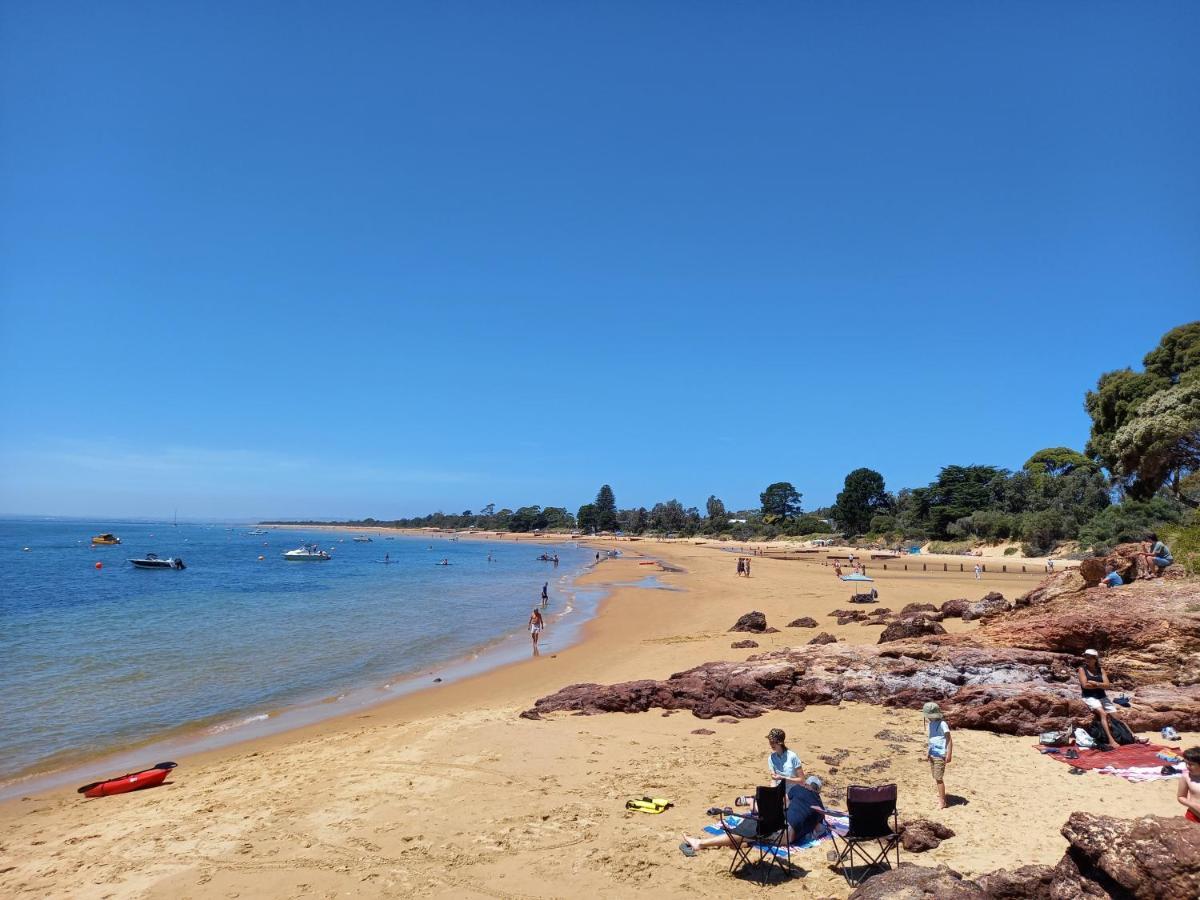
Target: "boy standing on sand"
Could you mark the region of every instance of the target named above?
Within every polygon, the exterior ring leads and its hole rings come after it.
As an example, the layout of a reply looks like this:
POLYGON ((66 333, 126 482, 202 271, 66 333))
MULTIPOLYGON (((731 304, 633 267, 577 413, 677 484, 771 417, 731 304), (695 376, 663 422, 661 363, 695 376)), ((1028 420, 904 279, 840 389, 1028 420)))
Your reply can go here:
POLYGON ((922 710, 925 722, 927 742, 927 757, 930 761, 932 774, 937 787, 941 809, 947 808, 947 802, 943 778, 946 766, 952 761, 953 745, 950 730, 937 703, 931 701, 925 703, 922 710))

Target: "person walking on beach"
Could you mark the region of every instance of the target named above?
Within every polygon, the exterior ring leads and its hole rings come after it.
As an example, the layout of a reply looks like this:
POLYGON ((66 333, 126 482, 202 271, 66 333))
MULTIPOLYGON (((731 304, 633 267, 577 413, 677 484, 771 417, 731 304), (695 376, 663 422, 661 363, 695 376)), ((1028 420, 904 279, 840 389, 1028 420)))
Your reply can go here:
POLYGON ((539 609, 535 607, 532 611, 529 620, 529 628, 533 647, 535 651, 538 649, 540 635, 544 629, 544 620, 539 609))
POLYGON ((544 609, 548 604, 548 582, 544 583, 541 592, 541 605, 544 609))
POLYGON ((745 569, 745 559, 739 556, 737 560, 736 569, 736 573, 739 577, 744 575, 745 569))
POLYGON ((744 573, 746 577, 750 577, 751 573, 751 562, 749 558, 745 559, 744 573))
POLYGON ((976 563, 974 567, 974 574, 975 580, 981 580, 982 568, 980 564, 976 563))
POLYGON ((931 701, 924 704, 922 711, 925 722, 927 745, 927 754, 931 767, 931 773, 936 784, 941 808, 947 808, 947 802, 944 781, 945 768, 952 761, 953 743, 949 728, 937 703, 931 701))

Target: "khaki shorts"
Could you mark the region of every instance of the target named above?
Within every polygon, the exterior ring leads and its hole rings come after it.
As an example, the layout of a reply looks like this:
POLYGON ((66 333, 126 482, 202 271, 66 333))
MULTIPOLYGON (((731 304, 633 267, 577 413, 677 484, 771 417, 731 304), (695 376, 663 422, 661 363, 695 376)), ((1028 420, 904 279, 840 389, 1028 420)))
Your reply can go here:
POLYGON ((931 770, 934 781, 938 783, 942 783, 946 766, 946 759, 930 757, 931 770))

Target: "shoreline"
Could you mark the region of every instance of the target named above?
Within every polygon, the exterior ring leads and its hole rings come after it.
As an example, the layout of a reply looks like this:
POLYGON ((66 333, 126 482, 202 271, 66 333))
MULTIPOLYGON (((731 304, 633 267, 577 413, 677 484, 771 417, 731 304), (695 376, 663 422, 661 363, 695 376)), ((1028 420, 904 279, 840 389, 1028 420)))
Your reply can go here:
MULTIPOLYGON (((25 794, 61 789, 66 785, 144 768, 151 754, 156 760, 176 755, 181 758, 233 748, 247 742, 285 735, 324 721, 348 717, 421 691, 435 691, 445 684, 472 678, 522 661, 522 627, 492 636, 448 658, 379 680, 338 688, 279 705, 247 707, 177 725, 139 740, 92 751, 66 751, 0 778, 0 806, 25 794)), ((595 571, 596 562, 589 562, 568 576, 566 608, 558 610, 547 623, 559 624, 578 609, 575 598, 592 590, 599 592, 593 611, 567 623, 568 647, 583 641, 585 624, 599 614, 607 585, 583 586, 579 580, 595 571)), ((316 528, 332 532, 352 531, 362 534, 362 529, 316 528)), ((279 531, 295 530, 296 526, 276 526, 279 531)), ((435 536, 404 533, 407 538, 435 536)), ((555 540, 542 543, 560 545, 568 541, 555 540)), ((479 543, 491 540, 485 536, 476 538, 479 543)), ((395 529, 375 529, 394 533, 395 529)))
MULTIPOLYGON (((947 776, 948 788, 965 802, 939 812, 921 747, 919 713, 847 703, 740 720, 652 710, 581 717, 557 714, 534 722, 519 717, 535 700, 572 683, 661 679, 713 659, 734 660, 807 641, 816 631, 792 629, 756 636, 758 649, 731 650, 730 624, 749 609, 761 610, 778 627, 801 614, 819 618, 820 628, 849 643, 875 643, 877 629, 833 624, 828 611, 845 603, 846 589, 819 561, 756 560, 752 579, 735 578, 733 558, 718 548, 679 543, 586 542, 660 557, 672 570, 653 573, 667 591, 634 587, 647 568, 637 556, 609 559, 579 582, 614 585, 574 646, 291 731, 187 757, 162 788, 90 802, 64 789, 0 803, 11 869, 0 874, 0 888, 13 895, 69 897, 84 883, 98 896, 150 898, 285 897, 316 893, 385 897, 415 890, 434 897, 562 897, 564 889, 540 871, 547 853, 571 880, 571 894, 726 897, 740 886, 727 878, 728 854, 712 852, 690 861, 676 850, 680 832, 694 833, 706 823, 705 808, 745 792, 762 774, 767 729, 783 727, 806 765, 836 791, 846 784, 899 783, 902 817, 925 816, 946 823, 959 835, 913 863, 950 866, 968 875, 1010 864, 1055 863, 1066 845, 1058 831, 1068 809, 1127 810, 1176 815, 1172 789, 1095 776, 1080 780, 1031 750, 1029 739, 974 731, 956 733, 956 766, 947 776), (625 811, 627 796, 666 796, 677 805, 660 817, 625 811), (1026 805, 1031 791, 1064 816, 1028 821, 1026 805), (167 858, 154 849, 165 841, 181 850, 167 858)), ((1010 597, 1036 584, 1040 576, 998 575, 976 583, 971 576, 889 572, 878 580, 884 606, 1002 591, 1010 597)), ((802 896, 845 897, 849 889, 825 866, 823 845, 800 860, 808 875, 795 887, 802 896)), ((972 631, 978 624, 954 621, 949 630, 972 631)))

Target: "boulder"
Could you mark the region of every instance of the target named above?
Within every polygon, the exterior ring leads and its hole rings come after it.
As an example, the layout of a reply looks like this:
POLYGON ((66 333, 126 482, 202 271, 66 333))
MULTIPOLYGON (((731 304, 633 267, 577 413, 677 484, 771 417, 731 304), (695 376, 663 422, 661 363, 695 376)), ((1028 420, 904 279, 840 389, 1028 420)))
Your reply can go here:
POLYGON ((732 649, 741 649, 756 648, 760 646, 757 641, 746 639, 748 640, 737 641, 730 644, 732 649))
POLYGON ((1200 827, 1181 816, 1173 817, 1144 816, 1136 819, 1123 819, 1074 811, 1060 831, 1070 844, 1068 852, 1084 878, 1101 883, 1114 882, 1131 897, 1161 900, 1194 900, 1200 896, 1200 827))
POLYGON ((1036 606, 1066 597, 1074 597, 1088 588, 1087 583, 1077 569, 1072 569, 1049 576, 1036 587, 1016 599, 1015 604, 1018 608, 1026 606, 1036 606))
POLYGON ((814 619, 810 617, 800 617, 787 624, 787 627, 806 628, 817 628, 819 623, 814 619))
POLYGON ((1104 556, 1085 559, 1080 562, 1079 572, 1088 587, 1098 586, 1106 573, 1106 566, 1110 563, 1126 583, 1133 581, 1142 569, 1140 557, 1145 551, 1140 543, 1125 543, 1117 546, 1104 556))
POLYGON ((1008 611, 1009 605, 1003 595, 997 592, 990 592, 978 601, 971 603, 962 611, 961 616, 964 621, 969 621, 999 614, 1008 611))
POLYGON ((765 632, 767 627, 765 614, 759 611, 752 611, 741 616, 737 621, 729 630, 732 632, 742 632, 761 633, 765 632))
POLYGON ((922 818, 919 818, 901 823, 899 832, 903 848, 909 852, 916 853, 925 852, 939 846, 941 842, 955 836, 955 832, 943 824, 922 818))
POLYGON ((941 605, 940 610, 945 618, 956 617, 961 617, 965 609, 970 605, 970 601, 964 598, 948 600, 941 605))
POLYGON ((939 607, 931 603, 918 603, 914 602, 908 604, 902 608, 899 614, 902 616, 926 611, 931 612, 939 612, 939 607))
POLYGON ((892 610, 887 607, 878 607, 873 609, 869 613, 870 617, 888 616, 892 614, 892 610))
POLYGON ((821 645, 837 643, 837 638, 827 632, 821 632, 807 642, 810 645, 821 645))
POLYGON ((944 627, 925 616, 913 616, 894 621, 887 625, 878 640, 880 644, 927 635, 946 634, 944 627))
POLYGON ((868 878, 849 895, 850 900, 988 900, 988 895, 974 882, 964 879, 958 872, 943 865, 932 868, 901 862, 899 866, 868 878))

